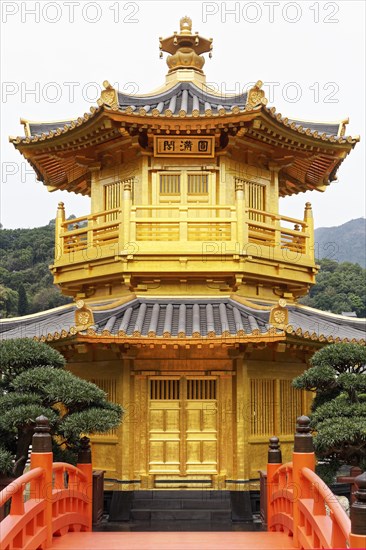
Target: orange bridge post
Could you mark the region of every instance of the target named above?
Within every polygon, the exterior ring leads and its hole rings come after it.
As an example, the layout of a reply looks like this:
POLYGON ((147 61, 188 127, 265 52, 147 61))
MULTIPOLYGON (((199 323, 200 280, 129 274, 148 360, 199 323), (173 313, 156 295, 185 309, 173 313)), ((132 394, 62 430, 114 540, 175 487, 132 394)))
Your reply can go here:
POLYGON ((315 456, 312 436, 310 432, 310 419, 306 416, 301 416, 297 418, 293 457, 293 540, 293 544, 296 549, 299 545, 298 529, 300 516, 299 503, 299 499, 309 496, 304 494, 305 486, 302 482, 301 473, 301 469, 305 467, 313 471, 315 470, 315 456))
POLYGON ((41 483, 32 482, 31 487, 31 492, 38 501, 44 499, 46 503, 45 512, 45 524, 47 535, 46 544, 48 548, 52 543, 52 471, 53 463, 52 440, 50 433, 50 427, 48 418, 42 415, 36 418, 36 422, 35 431, 32 440, 32 448, 30 466, 31 470, 38 467, 43 468, 45 473, 41 483))
POLYGON ((85 474, 86 480, 81 483, 80 490, 86 494, 87 498, 88 531, 92 531, 92 513, 93 497, 92 493, 93 485, 92 460, 90 441, 89 437, 83 437, 80 441, 81 447, 78 454, 78 459, 77 468, 81 470, 85 474))
POLYGON ((279 442, 279 437, 274 436, 269 439, 268 461, 267 466, 267 530, 270 531, 271 515, 272 517, 271 499, 274 487, 273 481, 273 477, 278 467, 282 465, 282 455, 279 442))
POLYGON ((350 516, 351 520, 350 548, 366 548, 366 472, 363 473, 355 478, 355 484, 357 487, 355 494, 356 499, 351 506, 350 516))

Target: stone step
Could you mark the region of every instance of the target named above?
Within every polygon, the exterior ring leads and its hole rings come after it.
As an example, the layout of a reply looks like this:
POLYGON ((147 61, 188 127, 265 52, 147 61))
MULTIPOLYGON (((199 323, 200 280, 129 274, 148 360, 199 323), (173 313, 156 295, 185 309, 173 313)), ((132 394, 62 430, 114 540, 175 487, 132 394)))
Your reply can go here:
POLYGON ((249 492, 173 490, 168 491, 145 490, 141 491, 126 491, 114 492, 109 511, 109 522, 137 520, 149 522, 157 511, 164 521, 168 513, 174 512, 176 516, 186 516, 192 521, 212 521, 214 516, 216 522, 222 518, 235 522, 251 522, 253 519, 249 492))
POLYGON ((217 509, 226 510, 231 508, 231 504, 229 499, 222 500, 216 499, 202 500, 196 499, 157 499, 134 499, 132 505, 132 509, 149 509, 153 510, 160 509, 189 509, 193 510, 202 509, 217 509))
POLYGON ((131 519, 141 521, 199 521, 216 522, 231 521, 231 510, 189 510, 179 509, 159 510, 133 509, 131 512, 131 519))
POLYGON ((230 500, 230 491, 199 490, 143 490, 134 492, 134 500, 143 499, 149 499, 153 500, 158 499, 187 499, 210 500, 210 499, 217 500, 230 500))

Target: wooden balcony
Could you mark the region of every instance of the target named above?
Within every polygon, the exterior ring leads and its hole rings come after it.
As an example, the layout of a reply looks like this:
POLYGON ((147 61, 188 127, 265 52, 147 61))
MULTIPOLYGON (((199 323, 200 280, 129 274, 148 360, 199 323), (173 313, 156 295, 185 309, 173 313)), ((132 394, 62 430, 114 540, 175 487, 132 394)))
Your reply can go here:
POLYGON ((107 210, 70 220, 65 220, 65 214, 62 206, 57 218, 56 229, 56 252, 55 265, 64 265, 71 261, 83 261, 117 255, 124 251, 134 254, 149 254, 153 253, 157 256, 184 254, 202 254, 203 245, 212 244, 212 255, 217 254, 217 246, 234 254, 267 257, 280 261, 303 263, 308 265, 314 263, 314 242, 311 209, 306 207, 304 221, 255 209, 247 208, 240 218, 244 221, 239 224, 235 206, 223 206, 191 205, 187 206, 171 205, 147 206, 131 206, 130 212, 124 212, 120 209, 107 210))

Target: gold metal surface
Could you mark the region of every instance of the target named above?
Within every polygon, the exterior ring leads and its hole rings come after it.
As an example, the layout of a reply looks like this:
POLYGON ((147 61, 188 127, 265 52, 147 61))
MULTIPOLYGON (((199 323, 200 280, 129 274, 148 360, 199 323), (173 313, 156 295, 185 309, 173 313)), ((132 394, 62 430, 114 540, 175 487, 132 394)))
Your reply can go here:
POLYGON ((148 462, 149 474, 168 475, 175 474, 179 477, 201 474, 205 475, 218 473, 218 440, 217 407, 216 392, 217 381, 214 377, 196 378, 169 378, 159 377, 159 379, 150 378, 149 423, 149 453, 148 462))

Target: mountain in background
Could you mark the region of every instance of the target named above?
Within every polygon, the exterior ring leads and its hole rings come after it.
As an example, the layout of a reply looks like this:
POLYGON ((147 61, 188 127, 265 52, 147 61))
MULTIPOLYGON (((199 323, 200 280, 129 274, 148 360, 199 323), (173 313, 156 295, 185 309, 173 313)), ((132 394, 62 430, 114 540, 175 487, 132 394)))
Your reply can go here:
POLYGON ((332 227, 323 227, 315 229, 315 257, 320 260, 325 259, 341 262, 345 262, 358 263, 361 267, 366 267, 366 218, 358 218, 345 223, 343 225, 332 227))

